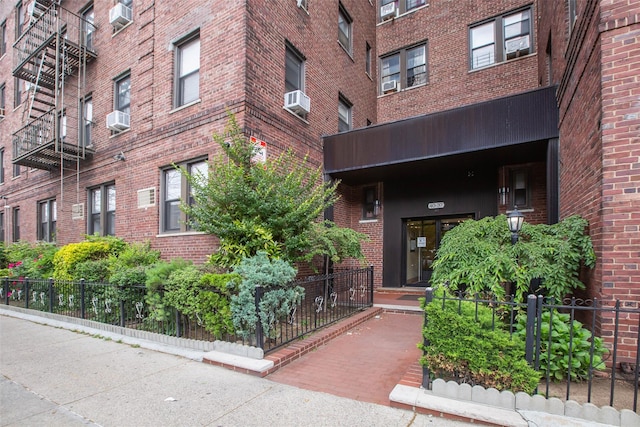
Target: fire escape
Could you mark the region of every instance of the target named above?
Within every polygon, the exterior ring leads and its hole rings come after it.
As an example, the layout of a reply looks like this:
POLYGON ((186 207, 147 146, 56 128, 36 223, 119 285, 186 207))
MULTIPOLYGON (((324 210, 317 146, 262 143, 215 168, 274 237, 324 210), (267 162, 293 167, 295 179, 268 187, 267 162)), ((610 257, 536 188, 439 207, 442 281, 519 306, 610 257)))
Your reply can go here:
POLYGON ((57 0, 35 0, 29 8, 30 22, 28 27, 14 45, 14 63, 13 76, 23 80, 28 95, 23 103, 23 126, 13 134, 13 163, 37 169, 51 170, 60 169, 62 176, 65 169, 78 169, 81 161, 95 154, 92 146, 88 144, 91 125, 90 114, 85 114, 83 98, 85 93, 87 63, 96 58, 92 42, 95 28, 92 23, 60 6, 57 0))

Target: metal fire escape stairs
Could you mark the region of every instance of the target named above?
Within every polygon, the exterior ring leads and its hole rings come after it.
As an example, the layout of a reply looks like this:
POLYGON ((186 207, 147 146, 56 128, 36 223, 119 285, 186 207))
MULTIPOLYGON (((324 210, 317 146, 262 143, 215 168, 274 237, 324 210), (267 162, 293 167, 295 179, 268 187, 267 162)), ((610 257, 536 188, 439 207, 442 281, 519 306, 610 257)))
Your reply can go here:
POLYGON ((12 135, 13 150, 12 163, 26 167, 54 171, 59 169, 62 178, 65 170, 79 170, 80 162, 94 154, 93 147, 85 145, 87 128, 83 112, 83 98, 85 94, 87 63, 96 58, 96 54, 87 42, 95 29, 92 23, 60 6, 60 1, 46 0, 37 0, 29 5, 30 22, 28 27, 14 44, 14 63, 13 76, 25 82, 28 93, 23 103, 23 126, 12 135))

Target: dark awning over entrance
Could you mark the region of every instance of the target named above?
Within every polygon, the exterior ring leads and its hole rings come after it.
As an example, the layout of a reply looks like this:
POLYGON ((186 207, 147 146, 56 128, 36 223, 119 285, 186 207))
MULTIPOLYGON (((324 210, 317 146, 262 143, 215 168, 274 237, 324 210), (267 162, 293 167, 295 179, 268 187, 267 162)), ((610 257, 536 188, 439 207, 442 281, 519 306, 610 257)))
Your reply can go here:
POLYGON ((545 155, 547 141, 558 136, 558 114, 555 95, 556 87, 547 87, 507 97, 445 111, 369 127, 324 137, 324 160, 325 172, 334 177, 353 184, 384 180, 388 177, 408 173, 429 163, 432 168, 435 159, 445 168, 449 162, 456 162, 458 167, 467 162, 489 161, 503 164, 507 159, 512 163, 530 161, 545 155))

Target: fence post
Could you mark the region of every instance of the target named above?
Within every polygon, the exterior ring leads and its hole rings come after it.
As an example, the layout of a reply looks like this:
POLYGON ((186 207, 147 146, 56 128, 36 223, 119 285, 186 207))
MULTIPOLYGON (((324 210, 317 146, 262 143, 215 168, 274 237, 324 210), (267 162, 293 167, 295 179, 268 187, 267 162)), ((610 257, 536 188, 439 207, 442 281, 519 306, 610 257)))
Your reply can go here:
POLYGON ((4 284, 4 293, 3 293, 5 301, 5 305, 9 305, 9 277, 5 277, 4 284))
POLYGON ((369 274, 369 278, 370 296, 369 305, 373 305, 374 295, 374 266, 372 265, 371 264, 369 274))
MULTIPOLYGON (((427 324, 427 314, 426 309, 429 303, 431 303, 433 299, 433 288, 427 287, 425 291, 425 303, 424 307, 425 311, 424 316, 423 331, 427 324)), ((427 366, 423 364, 422 371, 422 387, 429 391, 431 382, 430 376, 430 372, 427 366)), ((424 331, 423 334, 423 345, 425 349, 422 354, 426 353, 426 347, 428 347, 429 343, 428 339, 424 335, 424 331)))
POLYGON ((54 297, 53 293, 54 287, 54 280, 53 278, 49 278, 49 290, 48 288, 49 294, 49 312, 52 313, 53 311, 53 305, 54 297))
POLYGON ((125 303, 123 295, 124 295, 124 289, 123 285, 118 287, 119 293, 119 301, 120 321, 120 325, 121 327, 125 327, 125 303))
POLYGON ((533 365, 534 335, 535 323, 537 312, 536 308, 537 302, 537 296, 530 294, 527 298, 527 315, 526 322, 525 355, 525 359, 532 367, 533 365))
POLYGON ((29 281, 28 277, 25 277, 24 281, 25 285, 24 284, 25 300, 25 308, 28 309, 29 307, 29 281))
POLYGON ((175 318, 176 332, 176 336, 177 338, 181 337, 181 315, 178 309, 176 307, 175 312, 175 318))
POLYGON ((85 279, 81 277, 80 282, 80 295, 81 303, 80 301, 81 317, 83 319, 85 319, 86 312, 85 301, 85 279))
POLYGON ((264 293, 264 288, 259 285, 255 287, 255 307, 257 316, 256 327, 256 344, 259 348, 264 349, 264 338, 261 319, 260 318, 260 311, 259 304, 264 293))

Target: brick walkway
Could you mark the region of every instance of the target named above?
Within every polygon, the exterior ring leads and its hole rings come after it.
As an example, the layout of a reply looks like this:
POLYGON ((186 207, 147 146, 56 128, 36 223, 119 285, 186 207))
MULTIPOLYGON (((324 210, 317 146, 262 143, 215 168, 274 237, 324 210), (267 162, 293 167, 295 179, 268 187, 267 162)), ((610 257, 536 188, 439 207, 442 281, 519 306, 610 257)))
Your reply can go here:
MULTIPOLYGON (((342 323, 340 331, 333 338, 310 350, 298 358, 283 366, 267 376, 270 380, 310 390, 319 391, 367 402, 389 405, 389 394, 398 383, 419 387, 421 379, 421 368, 418 362, 422 352, 417 348, 417 343, 422 341, 421 330, 423 318, 420 312, 411 312, 401 309, 394 310, 391 306, 418 306, 417 299, 402 293, 383 294, 375 293, 374 304, 383 304, 384 309, 369 309, 370 313, 364 313, 342 323)), ((268 357, 277 363, 296 349, 287 348, 268 357)))

